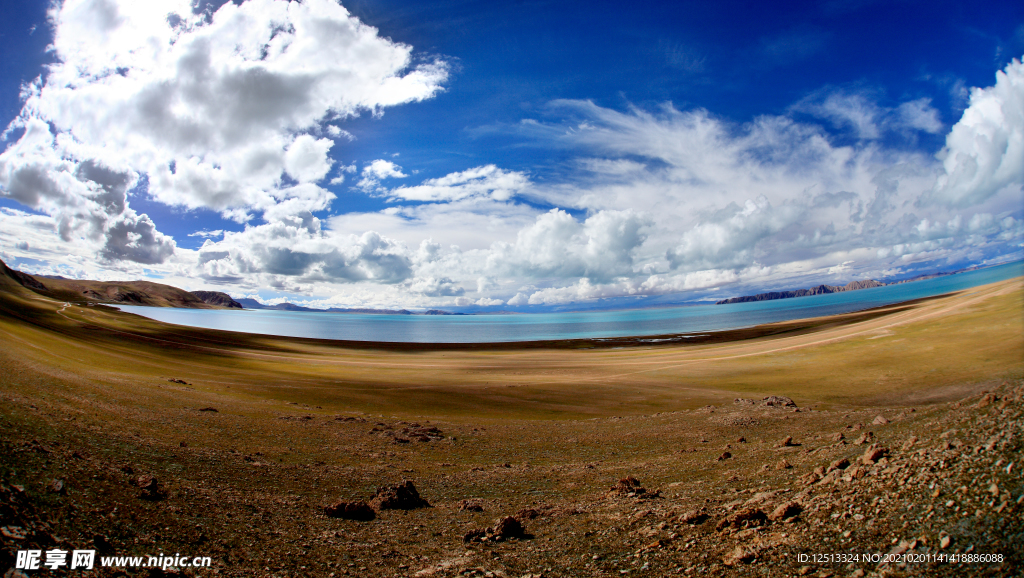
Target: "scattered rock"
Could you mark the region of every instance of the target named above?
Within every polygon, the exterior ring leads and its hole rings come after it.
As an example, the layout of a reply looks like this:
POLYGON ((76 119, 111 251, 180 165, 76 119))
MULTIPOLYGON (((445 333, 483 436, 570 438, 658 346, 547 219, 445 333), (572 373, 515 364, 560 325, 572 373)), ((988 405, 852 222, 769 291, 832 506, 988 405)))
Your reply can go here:
POLYGON ((840 470, 844 470, 850 466, 850 461, 846 458, 840 458, 831 463, 827 470, 827 471, 840 470))
POLYGON ((778 506, 768 517, 769 520, 776 521, 784 520, 795 516, 799 514, 803 511, 803 507, 796 501, 790 501, 778 506))
POLYGON ((717 459, 717 461, 722 461, 728 459, 732 457, 731 453, 727 451, 724 451, 717 459))
POLYGON ((948 535, 944 535, 940 537, 939 544, 940 548, 944 549, 950 546, 951 542, 951 537, 948 535))
POLYGON ((981 408, 985 407, 1000 399, 993 393, 986 392, 978 402, 976 407, 981 408))
POLYGON ((681 516, 680 520, 685 523, 695 525, 703 523, 710 517, 706 511, 702 508, 699 508, 685 513, 681 516))
POLYGON ((902 446, 903 451, 910 451, 919 439, 915 436, 912 436, 906 440, 902 446))
POLYGON ((861 466, 856 466, 848 471, 848 475, 849 475, 854 479, 860 479, 864 478, 867 474, 867 469, 861 466))
POLYGON ((777 447, 789 447, 797 446, 801 445, 795 442, 794 442, 792 436, 788 436, 784 438, 784 439, 780 441, 777 447))
POLYGON ((522 538, 526 536, 525 528, 517 518, 510 516, 506 516, 497 521, 491 532, 495 540, 500 541, 512 538, 522 538))
POLYGON ((331 518, 337 518, 360 521, 370 521, 376 518, 376 512, 366 502, 360 501, 348 502, 340 501, 332 505, 325 507, 324 514, 331 518))
POLYGON ((540 516, 541 512, 535 509, 528 508, 519 511, 515 516, 517 519, 524 520, 531 520, 536 518, 540 516))
POLYGON ((142 499, 154 501, 161 500, 167 497, 167 492, 155 477, 147 475, 143 475, 138 477, 135 483, 142 491, 139 497, 142 499))
POLYGON ((877 415, 872 422, 873 425, 887 425, 890 421, 882 415, 877 415))
POLYGON ((736 443, 746 443, 745 437, 741 437, 743 436, 740 437, 736 439, 736 443))
POLYGON ((462 511, 479 512, 483 512, 484 510, 483 506, 476 502, 468 500, 463 500, 460 504, 459 510, 462 511))
POLYGON ((201 408, 197 411, 204 412, 213 412, 215 413, 219 411, 216 408, 212 407, 203 407, 205 408, 201 408))
POLYGON ((791 469, 793 466, 785 459, 783 459, 776 463, 775 468, 780 470, 785 469, 791 469))
POLYGON ((727 566, 734 566, 743 563, 750 563, 756 556, 756 551, 742 546, 736 546, 732 551, 723 558, 723 563, 727 566))
POLYGON ((619 495, 631 497, 646 498, 650 498, 657 497, 660 493, 656 491, 652 492, 643 487, 640 481, 636 478, 632 476, 628 476, 619 480, 617 484, 610 489, 610 492, 619 495))
POLYGON ((496 520, 495 526, 485 529, 477 529, 471 530, 465 534, 463 538, 464 542, 482 542, 490 540, 498 542, 513 539, 527 539, 533 537, 527 533, 525 528, 522 524, 516 517, 508 516, 496 520))
POLYGON ((724 518, 716 525, 716 530, 720 531, 729 528, 739 528, 745 526, 758 526, 768 520, 767 516, 761 509, 754 507, 750 507, 739 511, 724 518))
POLYGON ((390 487, 379 487, 376 494, 368 504, 375 510, 390 510, 397 509, 406 510, 431 507, 425 499, 421 498, 412 481, 406 480, 401 485, 390 487))
POLYGON ((843 433, 840 432, 835 434, 831 437, 832 441, 838 442, 842 441, 846 438, 845 437, 843 433))
POLYGON ((795 403, 791 398, 780 396, 769 396, 762 399, 762 405, 770 407, 796 407, 795 403))
POLYGON ((402 429, 402 433, 408 435, 408 439, 399 442, 396 436, 396 443, 407 443, 411 440, 422 442, 429 442, 433 440, 443 439, 444 435, 440 429, 436 427, 423 427, 416 423, 413 423, 402 429))
POLYGON ((888 448, 878 447, 871 446, 865 451, 861 458, 862 463, 866 465, 871 465, 881 459, 889 453, 888 448))
POLYGON ((62 495, 66 493, 66 490, 64 481, 59 479, 53 479, 46 489, 50 492, 62 495))
POLYGON ((813 484, 822 478, 815 472, 810 472, 806 474, 799 477, 798 480, 802 485, 808 486, 813 484))
POLYGON ((858 439, 856 443, 859 444, 871 444, 874 440, 874 435, 872 431, 867 431, 861 435, 858 439))
POLYGON ((738 398, 734 399, 734 403, 740 405, 750 405, 752 406, 757 404, 757 401, 753 399, 738 398))

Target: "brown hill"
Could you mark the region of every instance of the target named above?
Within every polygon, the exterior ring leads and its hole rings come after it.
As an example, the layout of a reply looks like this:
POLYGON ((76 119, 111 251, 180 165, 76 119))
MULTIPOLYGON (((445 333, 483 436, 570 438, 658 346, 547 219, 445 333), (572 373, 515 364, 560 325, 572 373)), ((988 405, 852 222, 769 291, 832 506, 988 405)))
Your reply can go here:
POLYGON ((36 276, 12 269, 0 260, 0 288, 7 290, 15 289, 19 286, 45 296, 60 300, 79 303, 86 302, 164 307, 196 308, 198 309, 241 308, 237 303, 233 306, 229 304, 209 303, 197 295, 172 286, 145 281, 109 282, 57 278, 36 276))
POLYGON ((212 291, 194 291, 190 293, 209 305, 227 308, 242 309, 243 305, 236 301, 227 294, 222 292, 212 291))

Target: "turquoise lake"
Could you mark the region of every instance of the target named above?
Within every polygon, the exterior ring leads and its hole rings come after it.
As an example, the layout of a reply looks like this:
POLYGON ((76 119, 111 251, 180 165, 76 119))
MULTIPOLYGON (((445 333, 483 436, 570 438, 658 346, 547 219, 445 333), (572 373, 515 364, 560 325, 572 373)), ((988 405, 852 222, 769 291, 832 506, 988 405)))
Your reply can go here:
POLYGON ((696 333, 739 328, 774 322, 852 312, 895 303, 969 289, 973 287, 1024 275, 1024 261, 921 281, 841 293, 769 301, 723 305, 705 305, 606 311, 567 312, 509 315, 459 315, 443 316, 355 314, 258 310, 206 310, 118 305, 121 310, 168 323, 203 328, 271 335, 340 340, 433 343, 479 343, 602 338, 696 333))

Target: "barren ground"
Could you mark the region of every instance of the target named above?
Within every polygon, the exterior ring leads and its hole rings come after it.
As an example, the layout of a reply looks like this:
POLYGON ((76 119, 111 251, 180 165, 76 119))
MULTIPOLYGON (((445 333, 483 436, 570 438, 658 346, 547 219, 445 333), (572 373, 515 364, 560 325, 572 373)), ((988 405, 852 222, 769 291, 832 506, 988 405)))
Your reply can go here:
POLYGON ((213 556, 214 566, 195 575, 248 576, 533 576, 800 575, 1017 575, 1023 562, 1021 447, 1024 380, 1024 280, 1016 279, 948 296, 869 313, 780 324, 693 345, 594 347, 584 343, 549 347, 417 348, 255 336, 169 326, 96 306, 65 305, 27 292, 0 292, 0 527, 0 572, 13 567, 13 552, 29 547, 96 548, 120 555, 172 553, 213 556), (409 479, 432 508, 379 509, 371 522, 328 517, 323 508, 339 501, 370 501, 378 487, 395 485, 409 479), (1001 554, 1004 562, 879 564, 862 556, 897 552, 916 555, 1001 554), (467 535, 516 514, 529 536, 465 541, 467 535), (837 563, 800 560, 809 554, 860 554, 860 560, 837 563), (763 405, 766 396, 790 397, 798 407, 763 405), (609 489, 631 475, 643 486, 609 489))

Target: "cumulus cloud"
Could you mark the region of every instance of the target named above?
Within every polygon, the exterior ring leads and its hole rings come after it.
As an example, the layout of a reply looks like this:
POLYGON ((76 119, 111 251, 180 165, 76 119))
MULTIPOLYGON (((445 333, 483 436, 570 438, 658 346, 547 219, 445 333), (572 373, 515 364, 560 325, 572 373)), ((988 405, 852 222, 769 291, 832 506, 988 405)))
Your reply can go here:
POLYGON ((371 231, 358 235, 330 234, 322 229, 319 219, 308 214, 282 218, 266 224, 248 227, 242 232, 226 232, 220 241, 206 240, 198 252, 197 263, 187 273, 214 282, 246 282, 259 286, 271 286, 289 283, 294 285, 324 282, 350 282, 399 283, 412 277, 412 261, 405 246, 371 231))
POLYGON ((357 183, 357 187, 367 192, 381 191, 380 180, 391 178, 405 178, 409 175, 404 174, 401 167, 390 161, 379 159, 373 161, 364 167, 362 171, 362 179, 357 183))
POLYGON ((963 207, 984 201, 1005 187, 1011 187, 1018 191, 1024 181, 1024 64, 1015 58, 1004 70, 997 72, 995 85, 987 88, 976 88, 971 91, 970 104, 946 138, 946 146, 939 154, 944 170, 927 201, 963 207))
POLYGON ((716 212, 683 234, 679 245, 668 250, 667 257, 672 268, 702 269, 712 266, 726 266, 741 267, 753 262, 758 243, 766 239, 775 236, 800 220, 805 211, 803 207, 787 204, 774 208, 765 197, 761 196, 755 201, 748 200, 742 208, 733 203, 716 212))
POLYGON ((296 137, 286 150, 284 157, 284 165, 286 172, 299 182, 315 182, 323 179, 331 167, 332 162, 328 157, 328 152, 334 143, 327 138, 316 140, 312 136, 303 134, 296 137))
POLYGON ((582 277, 595 280, 606 280, 619 276, 633 274, 634 252, 646 240, 642 229, 650 223, 650 219, 631 210, 619 211, 601 211, 580 222, 563 210, 554 209, 538 217, 533 225, 520 230, 514 243, 495 243, 487 256, 487 270, 498 275, 538 277, 582 277))
POLYGON ((514 296, 507 301, 507 305, 518 307, 524 306, 529 304, 529 297, 525 294, 521 292, 517 292, 514 296))
MULTIPOLYGON (((164 204, 189 208, 209 208, 241 223, 268 211, 295 214, 323 209, 334 197, 328 190, 312 186, 326 176, 334 162, 328 155, 334 141, 309 135, 323 124, 369 111, 379 116, 385 107, 432 98, 448 77, 448 66, 441 60, 413 65, 411 47, 380 37, 375 29, 361 23, 333 0, 226 2, 214 14, 197 13, 189 0, 169 0, 160 4, 119 0, 67 0, 49 9, 54 29, 53 54, 56 60, 42 77, 24 89, 25 101, 20 115, 8 128, 4 136, 21 135, 0 157, 1 195, 57 217, 62 236, 77 234, 98 240, 104 258, 159 262, 173 253, 174 243, 156 231, 151 220, 128 209, 125 192, 145 177, 149 196, 164 204)), ((352 136, 330 124, 326 134, 338 139, 352 136)))
POLYGON ((452 279, 444 277, 441 278, 429 277, 417 279, 411 283, 409 289, 413 292, 432 297, 439 297, 460 296, 465 293, 465 289, 458 286, 452 279))

